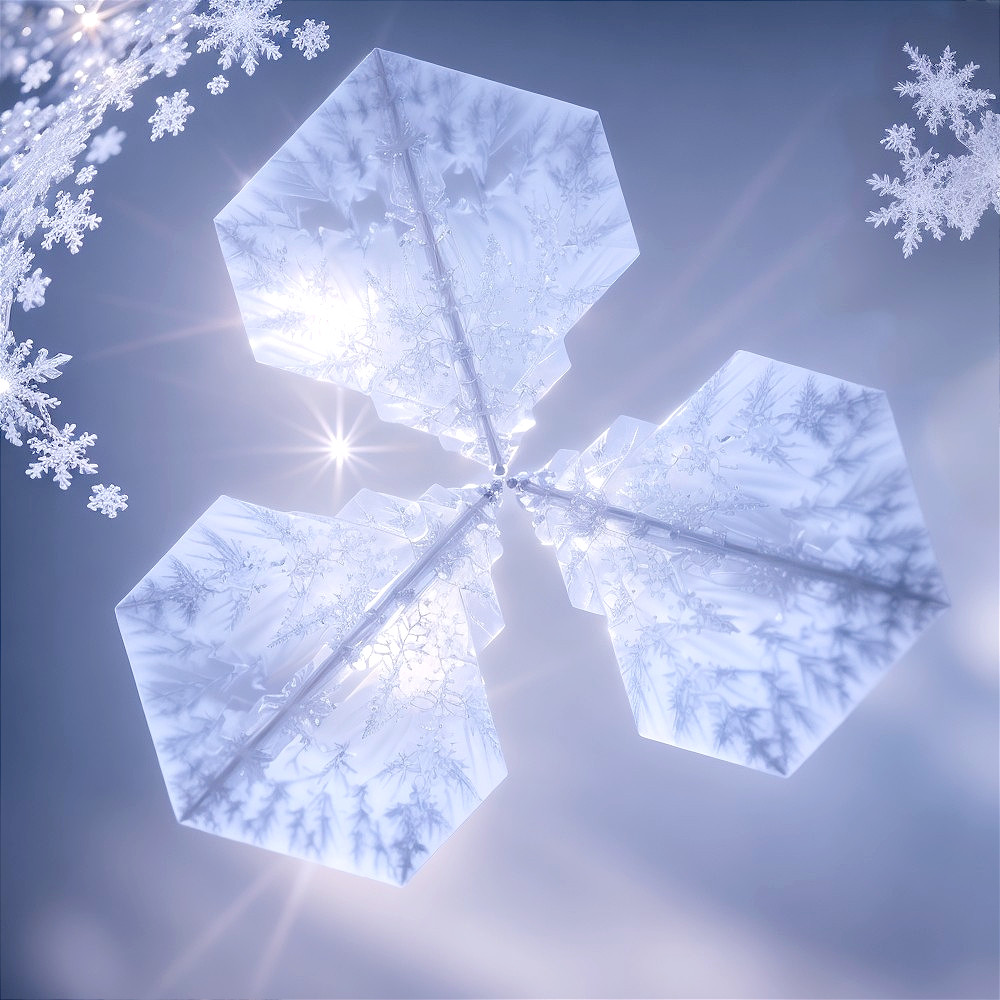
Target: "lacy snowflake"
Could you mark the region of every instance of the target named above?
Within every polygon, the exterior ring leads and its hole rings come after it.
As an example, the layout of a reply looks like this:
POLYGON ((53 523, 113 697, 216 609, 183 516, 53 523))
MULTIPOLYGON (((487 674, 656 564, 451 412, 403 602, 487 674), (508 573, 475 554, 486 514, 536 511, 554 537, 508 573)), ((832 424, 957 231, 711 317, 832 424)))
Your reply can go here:
POLYGON ((75 437, 76 424, 65 424, 62 430, 53 427, 46 438, 31 438, 28 443, 29 448, 36 454, 38 460, 29 465, 26 474, 33 479, 37 479, 51 472, 53 480, 64 490, 68 489, 72 479, 72 473, 85 474, 95 474, 98 467, 86 458, 85 451, 96 443, 96 434, 82 433, 79 437, 75 437))
POLYGON ((922 231, 941 241, 946 227, 959 229, 961 240, 969 239, 990 207, 1000 214, 1000 117, 991 111, 981 111, 978 130, 968 116, 984 108, 995 96, 992 92, 968 87, 977 66, 971 62, 956 72, 955 53, 947 46, 936 67, 929 58, 907 42, 903 49, 912 58, 909 66, 918 79, 899 83, 894 89, 903 97, 915 97, 914 110, 933 136, 945 123, 965 153, 943 157, 932 149, 922 151, 916 144, 916 130, 907 124, 893 124, 880 142, 887 150, 898 154, 903 178, 874 174, 867 182, 879 196, 893 199, 892 203, 872 212, 866 220, 876 226, 900 225, 894 238, 902 240, 904 257, 909 257, 922 241, 922 231))
POLYGON ((206 86, 210 93, 215 96, 221 95, 229 86, 229 80, 224 76, 220 74, 211 79, 206 86))
POLYGON ((255 72, 260 57, 277 60, 281 55, 280 49, 270 36, 287 34, 289 22, 271 15, 281 0, 209 0, 210 13, 194 15, 191 20, 194 26, 205 30, 207 36, 198 42, 197 51, 201 53, 213 50, 219 50, 218 64, 227 71, 237 59, 248 76, 255 72))
POLYGON ((187 89, 181 89, 168 98, 162 96, 157 98, 157 109, 147 121, 153 126, 151 134, 151 141, 155 141, 168 132, 175 136, 184 130, 186 119, 194 110, 193 106, 186 104, 189 95, 187 89))
POLYGON ((293 47, 301 50, 306 59, 310 60, 329 48, 329 27, 325 21, 317 22, 311 19, 306 19, 300 27, 295 30, 292 43, 293 47))
POLYGON ((92 487, 91 496, 88 502, 88 509, 101 513, 114 520, 119 511, 127 510, 128 495, 122 494, 119 487, 113 484, 106 486, 98 484, 92 487))
POLYGON ((81 249, 85 231, 97 230, 102 218, 90 212, 90 200, 94 193, 92 189, 86 189, 74 200, 69 193, 62 191, 58 193, 55 205, 55 214, 47 214, 41 224, 48 232, 41 244, 46 249, 51 249, 56 242, 62 240, 73 255, 81 249))

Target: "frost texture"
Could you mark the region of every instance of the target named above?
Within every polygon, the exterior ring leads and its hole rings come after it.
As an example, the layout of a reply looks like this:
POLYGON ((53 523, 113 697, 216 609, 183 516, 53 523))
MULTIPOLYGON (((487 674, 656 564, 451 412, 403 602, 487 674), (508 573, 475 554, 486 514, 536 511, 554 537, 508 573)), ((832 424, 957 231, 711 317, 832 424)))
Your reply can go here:
POLYGON ((823 741, 948 602, 884 393, 740 352, 660 427, 622 416, 585 453, 562 452, 540 473, 515 481, 542 542, 555 546, 571 602, 582 609, 606 615, 625 686, 641 735, 769 772, 788 775, 823 741))
POLYGON ((881 144, 888 150, 899 154, 903 178, 874 175, 867 182, 878 195, 894 199, 890 205, 871 213, 866 221, 878 226, 899 225, 895 238, 902 240, 904 258, 910 256, 923 240, 921 229, 941 241, 946 227, 960 229, 960 239, 969 239, 990 207, 1000 215, 1000 116, 988 110, 980 113, 978 130, 969 117, 995 99, 994 93, 968 86, 978 66, 971 63, 956 71, 955 53, 947 47, 936 66, 915 47, 908 44, 903 48, 911 58, 909 67, 918 79, 900 83, 895 88, 902 97, 917 97, 913 108, 933 136, 945 123, 966 152, 941 158, 931 147, 924 152, 915 144, 916 132, 909 124, 891 126, 881 144))
POLYGON ((506 774, 477 663, 477 654, 503 627, 489 574, 500 551, 492 509, 497 497, 487 490, 445 490, 435 487, 417 503, 363 490, 334 518, 285 513, 221 497, 117 607, 119 622, 174 809, 180 821, 204 830, 384 881, 403 884, 506 774))
POLYGON ((532 425, 531 408, 570 366, 562 341, 569 330, 638 254, 634 236, 599 116, 591 111, 376 48, 219 215, 216 227, 257 360, 368 393, 382 417, 437 434, 446 445, 493 468, 505 468, 523 432, 532 425))

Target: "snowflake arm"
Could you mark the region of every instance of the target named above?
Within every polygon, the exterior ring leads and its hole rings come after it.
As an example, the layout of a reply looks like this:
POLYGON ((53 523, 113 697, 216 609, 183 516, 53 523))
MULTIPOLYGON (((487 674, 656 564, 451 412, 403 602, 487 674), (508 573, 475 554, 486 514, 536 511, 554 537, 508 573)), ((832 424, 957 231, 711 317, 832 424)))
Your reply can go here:
POLYGON ((59 400, 39 390, 38 386, 62 375, 60 367, 71 359, 70 355, 60 354, 50 358, 43 347, 32 362, 28 360, 32 350, 32 340, 19 344, 8 330, 0 339, 0 425, 7 440, 16 447, 22 445, 20 430, 35 431, 51 423, 49 411, 59 404, 59 400))
POLYGON ((55 206, 56 210, 55 215, 47 214, 42 221, 42 226, 49 231, 41 243, 44 248, 49 250, 58 241, 63 240, 71 253, 75 254, 81 248, 85 231, 97 230, 102 218, 90 212, 90 200, 94 193, 92 189, 87 189, 78 195, 75 202, 67 192, 58 192, 55 206))
POLYGON ((280 49, 270 36, 287 34, 289 22, 270 14, 281 0, 210 0, 209 13, 193 15, 192 26, 206 30, 206 37, 198 42, 197 51, 201 53, 213 50, 219 50, 218 64, 226 71, 239 59, 241 67, 249 76, 255 72, 260 57, 277 60, 281 55, 280 49))
POLYGON ((311 60, 321 52, 329 49, 329 27, 325 21, 316 22, 311 19, 306 19, 301 27, 295 30, 292 43, 293 48, 300 49, 307 60, 311 60))
POLYGON ((66 424, 62 430, 53 427, 46 438, 31 438, 28 443, 38 460, 28 466, 26 473, 31 479, 37 479, 51 472, 53 480, 64 490, 68 489, 74 472, 81 474, 93 474, 97 472, 97 466, 86 458, 85 451, 96 443, 96 435, 89 433, 82 433, 78 438, 74 437, 76 424, 66 424))
POLYGON ((168 132, 175 136, 183 131, 188 116, 194 111, 194 107, 185 103, 189 95, 187 89, 181 89, 168 98, 164 97, 156 97, 157 109, 147 121, 153 126, 151 134, 151 141, 155 141, 168 132))
POLYGON ((113 520, 119 512, 127 509, 128 496, 122 493, 117 485, 112 484, 108 486, 98 484, 92 487, 91 496, 87 505, 90 510, 101 513, 113 520))
POLYGON ((92 163, 80 169, 74 179, 74 183, 80 186, 88 184, 96 177, 97 169, 92 163))

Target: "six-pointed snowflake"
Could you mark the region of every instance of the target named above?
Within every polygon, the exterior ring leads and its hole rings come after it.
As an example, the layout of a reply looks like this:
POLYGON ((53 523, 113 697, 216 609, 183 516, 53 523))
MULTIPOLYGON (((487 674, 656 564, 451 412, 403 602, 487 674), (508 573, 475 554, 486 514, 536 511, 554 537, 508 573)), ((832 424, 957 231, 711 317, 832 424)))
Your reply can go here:
POLYGON ((167 133, 175 136, 184 130, 186 119, 195 109, 186 103, 189 95, 187 89, 181 89, 168 98, 160 96, 156 100, 158 108, 148 120, 152 126, 151 141, 155 141, 167 133))
POLYGON ((249 76, 254 73, 260 58, 277 59, 282 55, 280 49, 270 36, 277 35, 283 36, 287 33, 289 22, 272 15, 272 11, 280 4, 280 0, 210 0, 209 13, 192 16, 192 25, 206 30, 206 37, 198 42, 197 52, 201 53, 212 50, 219 50, 218 64, 226 71, 239 59, 241 67, 249 76))
POLYGON ((79 437, 75 437, 76 424, 66 424, 61 430, 54 428, 46 438, 31 438, 28 443, 29 447, 39 459, 28 466, 26 473, 30 478, 37 479, 51 472, 53 480, 64 490, 69 488, 73 471, 82 474, 95 474, 98 467, 87 459, 85 453, 86 449, 93 446, 97 439, 96 434, 82 433, 79 437))
POLYGON ((99 484, 92 487, 91 496, 88 502, 88 509, 101 513, 111 519, 116 518, 118 513, 127 509, 128 496, 121 493, 120 488, 114 484, 107 485, 99 484))
POLYGON ((316 22, 311 19, 306 19, 301 27, 297 28, 294 33, 292 46, 301 50, 305 58, 309 60, 315 57, 321 52, 329 49, 329 27, 325 21, 316 22))
POLYGON ((111 126, 103 133, 93 136, 86 158, 87 162, 102 164, 112 157, 120 154, 123 141, 126 137, 126 133, 115 126, 111 126))
POLYGON ((229 81, 224 75, 220 74, 210 79, 206 86, 210 93, 215 96, 221 95, 229 86, 229 81))
POLYGON ((86 189, 78 195, 75 201, 68 192, 59 192, 56 199, 54 215, 48 213, 42 221, 42 227, 49 231, 41 243, 44 248, 51 249, 55 242, 64 241, 71 253, 76 254, 81 248, 85 232, 97 230, 102 218, 90 212, 90 201, 94 193, 92 189, 86 189))

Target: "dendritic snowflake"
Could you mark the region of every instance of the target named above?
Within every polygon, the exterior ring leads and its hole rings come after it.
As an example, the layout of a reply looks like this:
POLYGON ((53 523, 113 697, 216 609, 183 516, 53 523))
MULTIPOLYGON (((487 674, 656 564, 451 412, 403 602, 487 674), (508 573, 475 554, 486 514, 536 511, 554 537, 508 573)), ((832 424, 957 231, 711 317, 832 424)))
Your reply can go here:
POLYGON ((41 242, 44 249, 51 249, 56 242, 63 241, 71 253, 76 254, 81 248, 85 232, 97 230, 102 218, 90 212, 90 202, 94 192, 87 188, 74 199, 68 192, 58 192, 55 204, 55 213, 46 215, 41 224, 48 232, 41 242))
POLYGON ((895 88, 901 97, 915 97, 914 110, 933 136, 945 124, 966 152, 942 157, 931 148, 922 152, 915 142, 916 132, 909 124, 894 124, 880 142, 887 150, 899 154, 903 178, 874 174, 867 182, 879 196, 895 199, 889 204, 871 213, 866 220, 876 226, 900 225, 894 238, 902 240, 904 258, 910 256, 923 240, 922 231, 941 241, 946 227, 959 229, 961 240, 969 239, 990 207, 1000 214, 1000 116, 983 108, 996 96, 988 91, 968 86, 978 66, 971 63, 956 71, 955 53, 947 46, 936 67, 929 58, 907 42, 903 50, 912 58, 909 67, 918 79, 899 83, 895 88), (980 110, 978 129, 969 116, 980 110))
POLYGON ((75 437, 76 424, 67 424, 60 430, 56 427, 45 438, 33 438, 28 441, 28 446, 37 455, 37 460, 28 466, 26 473, 30 478, 36 479, 51 473, 54 481, 64 490, 68 489, 72 480, 72 473, 95 474, 98 467, 87 459, 84 451, 96 443, 96 434, 83 433, 75 437))
POLYGON ((310 60, 329 48, 329 27, 325 21, 317 22, 311 19, 306 19, 300 27, 295 30, 292 43, 293 47, 301 50, 306 59, 310 60))
POLYGON ((229 86, 229 80, 223 75, 220 74, 210 79, 206 86, 210 93, 215 96, 221 95, 229 86))
POLYGON ((111 484, 107 486, 103 484, 98 484, 92 487, 91 496, 88 502, 88 509, 101 513, 112 519, 116 518, 118 513, 127 509, 128 496, 122 493, 117 485, 111 484))
POLYGON ((154 141, 168 133, 175 136, 184 130, 186 119, 194 110, 193 106, 187 104, 188 91, 182 88, 169 97, 160 97, 156 99, 157 109, 147 121, 152 125, 151 140, 154 141))
POLYGON ((289 22, 272 15, 272 11, 280 5, 280 0, 209 0, 209 13, 193 15, 192 25, 205 30, 207 36, 198 42, 198 53, 219 50, 218 64, 226 71, 239 59, 241 68, 250 76, 255 72, 260 58, 279 59, 282 52, 271 36, 276 35, 284 36, 288 30, 289 22))

